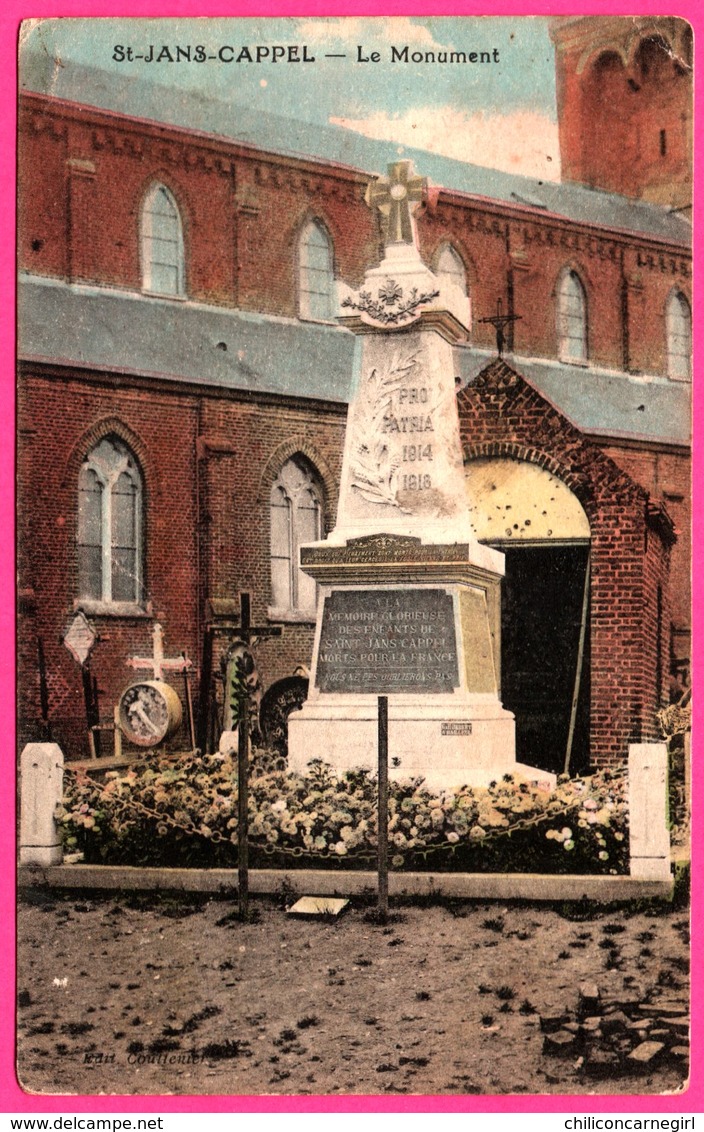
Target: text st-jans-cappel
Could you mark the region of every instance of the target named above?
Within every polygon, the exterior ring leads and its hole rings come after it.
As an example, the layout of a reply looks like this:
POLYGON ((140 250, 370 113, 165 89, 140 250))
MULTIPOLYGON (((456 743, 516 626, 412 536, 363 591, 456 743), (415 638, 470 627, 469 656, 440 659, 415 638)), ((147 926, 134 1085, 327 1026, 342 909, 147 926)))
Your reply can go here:
MULTIPOLYGON (((315 56, 307 44, 269 45, 221 45, 211 49, 203 45, 148 44, 146 49, 116 43, 113 48, 112 60, 117 62, 172 63, 205 63, 209 62, 270 64, 275 63, 314 63, 322 57, 315 56)), ((352 60, 357 63, 419 63, 460 64, 465 63, 498 64, 500 60, 498 47, 488 51, 412 51, 409 45, 391 45, 385 53, 368 49, 358 44, 352 60)), ((334 54, 323 54, 322 58, 349 58, 346 53, 334 54)))

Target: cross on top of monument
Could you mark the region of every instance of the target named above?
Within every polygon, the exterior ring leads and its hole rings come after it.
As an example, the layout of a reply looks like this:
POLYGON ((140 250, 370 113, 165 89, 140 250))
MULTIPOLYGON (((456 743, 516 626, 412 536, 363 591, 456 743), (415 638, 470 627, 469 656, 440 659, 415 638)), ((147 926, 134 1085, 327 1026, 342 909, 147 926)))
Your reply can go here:
POLYGON ((497 342, 497 352, 499 357, 503 357, 503 351, 505 343, 505 335, 504 330, 506 326, 518 320, 522 320, 522 316, 515 314, 503 314, 502 307, 502 300, 499 296, 497 300, 497 309, 495 315, 479 319, 478 322, 491 324, 495 327, 497 342))
POLYGON ((427 191, 427 178, 412 175, 412 161, 401 161, 388 164, 388 177, 379 179, 368 186, 365 196, 366 203, 371 207, 379 210, 386 223, 385 244, 416 244, 414 216, 427 191))

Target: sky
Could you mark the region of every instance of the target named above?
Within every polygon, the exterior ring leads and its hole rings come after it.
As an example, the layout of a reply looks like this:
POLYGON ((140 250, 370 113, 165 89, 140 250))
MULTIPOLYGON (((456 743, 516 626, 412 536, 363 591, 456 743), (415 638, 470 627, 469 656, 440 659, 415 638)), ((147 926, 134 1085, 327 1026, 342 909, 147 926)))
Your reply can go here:
POLYGON ((83 63, 122 75, 202 92, 230 102, 312 123, 337 125, 373 137, 540 179, 559 180, 559 153, 555 101, 554 54, 545 17, 502 18, 486 17, 386 18, 338 17, 331 18, 205 19, 71 19, 38 21, 24 26, 23 49, 47 53, 61 66, 83 63), (253 53, 257 46, 306 44, 316 63, 225 63, 215 59, 202 63, 158 63, 114 58, 116 45, 131 46, 134 54, 147 54, 151 43, 157 48, 202 44, 210 55, 224 46, 238 50, 246 44, 253 53), (436 63, 392 62, 391 47, 411 52, 489 52, 491 63, 436 63), (380 62, 361 62, 359 56, 369 59, 376 50, 380 62), (325 59, 329 53, 346 57, 325 59))

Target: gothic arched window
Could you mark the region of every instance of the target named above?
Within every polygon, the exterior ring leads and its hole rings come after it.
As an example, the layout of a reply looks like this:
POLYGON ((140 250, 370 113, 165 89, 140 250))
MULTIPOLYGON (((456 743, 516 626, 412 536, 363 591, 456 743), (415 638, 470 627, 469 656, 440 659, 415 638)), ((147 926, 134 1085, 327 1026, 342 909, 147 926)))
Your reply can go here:
POLYGON ((463 259, 454 247, 450 243, 446 243, 441 246, 435 258, 435 272, 440 282, 440 286, 449 284, 455 291, 455 302, 452 307, 453 313, 458 314, 467 327, 471 327, 471 300, 466 268, 463 259))
POLYGON ((143 487, 142 477, 135 459, 127 446, 116 436, 107 436, 88 453, 79 473, 78 498, 78 586, 80 599, 109 604, 127 603, 134 605, 142 600, 143 487))
POLYGON ((323 225, 318 221, 309 221, 303 229, 300 236, 298 254, 299 278, 299 313, 302 318, 322 320, 331 320, 335 313, 335 288, 333 250, 332 242, 323 225))
POLYGON ((436 274, 445 276, 458 287, 459 287, 466 296, 469 292, 465 265, 459 254, 451 244, 445 244, 441 249, 436 261, 436 274))
POLYGON ((587 336, 587 300, 583 284, 575 271, 569 270, 564 272, 558 284, 557 297, 557 324, 558 354, 561 360, 576 363, 586 363, 588 357, 587 336))
POLYGON ((162 184, 154 184, 147 193, 142 206, 140 239, 141 243, 142 284, 143 290, 156 294, 171 296, 179 296, 185 294, 185 270, 183 236, 181 219, 177 204, 171 192, 162 184))
POLYGON ((304 457, 294 456, 285 463, 271 489, 270 504, 270 538, 272 609, 278 613, 291 614, 314 619, 316 608, 316 584, 312 578, 301 570, 299 564, 300 545, 317 541, 322 537, 322 487, 318 475, 304 457))
POLYGON ((675 291, 668 298, 666 313, 667 339, 667 372, 670 379, 684 381, 691 379, 691 347, 692 325, 691 309, 687 299, 680 291, 675 291))

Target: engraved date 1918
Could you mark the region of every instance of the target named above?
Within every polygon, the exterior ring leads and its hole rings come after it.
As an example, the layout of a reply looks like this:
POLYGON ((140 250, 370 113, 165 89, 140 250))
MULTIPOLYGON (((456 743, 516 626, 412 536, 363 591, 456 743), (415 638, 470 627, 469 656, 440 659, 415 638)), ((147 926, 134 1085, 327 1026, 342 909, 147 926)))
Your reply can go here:
POLYGON ((430 474, 405 474, 401 477, 402 481, 402 489, 405 491, 420 491, 429 490, 432 485, 430 474))

